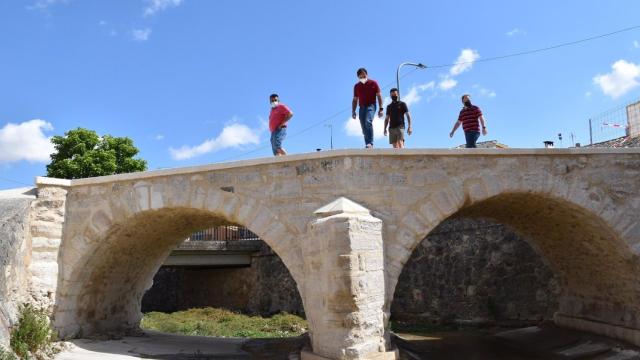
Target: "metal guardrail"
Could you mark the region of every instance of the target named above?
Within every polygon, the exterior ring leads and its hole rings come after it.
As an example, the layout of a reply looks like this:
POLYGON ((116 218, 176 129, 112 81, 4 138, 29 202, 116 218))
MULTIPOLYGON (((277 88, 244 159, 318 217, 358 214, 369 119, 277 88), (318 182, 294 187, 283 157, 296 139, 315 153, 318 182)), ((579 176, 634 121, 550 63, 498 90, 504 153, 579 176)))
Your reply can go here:
POLYGON ((244 240, 261 240, 257 235, 246 228, 241 226, 225 225, 211 228, 196 232, 190 235, 191 236, 185 240, 187 241, 221 241, 244 240))

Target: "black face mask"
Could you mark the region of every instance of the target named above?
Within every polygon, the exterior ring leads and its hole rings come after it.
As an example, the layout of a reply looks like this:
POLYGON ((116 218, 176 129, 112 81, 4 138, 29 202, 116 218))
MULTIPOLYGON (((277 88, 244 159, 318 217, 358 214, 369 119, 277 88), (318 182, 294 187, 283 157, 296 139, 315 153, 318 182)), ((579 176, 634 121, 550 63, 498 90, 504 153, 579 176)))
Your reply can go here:
POLYGON ((391 96, 392 101, 396 102, 398 100, 398 96, 391 96))
POLYGON ((467 107, 473 106, 472 105, 470 100, 468 100, 464 102, 464 105, 467 107))

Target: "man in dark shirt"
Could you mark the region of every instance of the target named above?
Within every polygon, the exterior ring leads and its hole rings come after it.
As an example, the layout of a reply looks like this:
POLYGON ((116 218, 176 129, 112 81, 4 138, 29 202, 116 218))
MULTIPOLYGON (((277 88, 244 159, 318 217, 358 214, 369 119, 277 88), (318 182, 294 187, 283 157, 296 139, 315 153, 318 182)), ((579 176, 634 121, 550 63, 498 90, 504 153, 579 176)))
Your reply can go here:
POLYGON ((470 99, 470 95, 464 94, 461 99, 464 106, 462 110, 460 111, 458 119, 455 123, 450 135, 452 137, 459 126, 462 125, 465 134, 466 144, 466 148, 476 148, 476 142, 480 135, 480 124, 482 128, 482 134, 486 136, 487 134, 485 120, 481 111, 480 108, 472 104, 470 99))
POLYGON ((379 105, 379 111, 378 116, 382 118, 383 110, 383 104, 378 83, 374 80, 368 78, 367 69, 361 68, 357 70, 357 74, 359 81, 354 87, 354 96, 352 102, 352 118, 356 119, 356 108, 359 103, 359 118, 364 137, 366 148, 372 148, 374 135, 373 132, 373 121, 376 109, 376 98, 379 105))
POLYGON ((404 148, 404 131, 405 125, 404 118, 406 114, 408 125, 407 134, 411 136, 412 130, 410 113, 406 104, 398 99, 398 89, 394 88, 390 90, 390 95, 392 102, 387 106, 384 127, 384 135, 387 136, 387 126, 389 126, 389 143, 392 144, 393 148, 404 148))

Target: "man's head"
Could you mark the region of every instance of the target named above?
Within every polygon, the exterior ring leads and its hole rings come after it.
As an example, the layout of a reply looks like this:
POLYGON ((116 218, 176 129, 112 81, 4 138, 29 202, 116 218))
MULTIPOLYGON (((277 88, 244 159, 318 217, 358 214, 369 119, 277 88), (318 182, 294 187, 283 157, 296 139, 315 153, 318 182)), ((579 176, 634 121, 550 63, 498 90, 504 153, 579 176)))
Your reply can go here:
POLYGON ((393 101, 397 101, 399 96, 399 93, 397 88, 392 88, 390 91, 390 96, 392 100, 393 101))
POLYGON ((357 76, 362 83, 365 83, 367 80, 368 74, 366 69, 364 68, 359 68, 357 71, 357 76))
POLYGON ((471 106, 471 99, 469 94, 464 94, 461 98, 462 103, 466 106, 471 106))
POLYGON ((272 107, 274 107, 278 105, 279 101, 279 97, 276 93, 270 95, 270 103, 272 107))

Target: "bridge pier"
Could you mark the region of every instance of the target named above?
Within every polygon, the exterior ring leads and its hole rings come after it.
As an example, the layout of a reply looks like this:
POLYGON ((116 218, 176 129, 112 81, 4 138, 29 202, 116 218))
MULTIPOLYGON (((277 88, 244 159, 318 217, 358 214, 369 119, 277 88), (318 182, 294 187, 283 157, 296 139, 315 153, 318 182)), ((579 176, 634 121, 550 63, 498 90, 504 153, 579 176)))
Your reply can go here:
POLYGON ((313 352, 303 352, 302 359, 308 360, 325 359, 397 359, 397 351, 387 351, 385 339, 383 309, 385 300, 383 243, 382 236, 382 221, 370 215, 367 209, 345 198, 341 198, 319 209, 315 213, 319 218, 309 225, 309 235, 304 241, 302 247, 304 261, 305 283, 303 294, 313 352))

